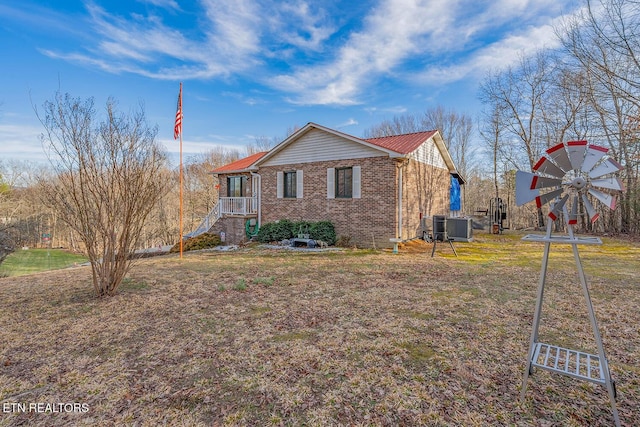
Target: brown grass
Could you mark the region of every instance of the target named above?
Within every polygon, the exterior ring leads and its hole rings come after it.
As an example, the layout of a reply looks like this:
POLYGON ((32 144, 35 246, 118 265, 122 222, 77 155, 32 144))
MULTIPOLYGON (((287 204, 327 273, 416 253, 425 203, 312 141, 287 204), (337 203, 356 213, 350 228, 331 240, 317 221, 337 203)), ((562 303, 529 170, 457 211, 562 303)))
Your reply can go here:
MULTIPOLYGON (((140 260, 116 297, 96 299, 92 294, 89 268, 82 268, 0 280, 0 421, 0 425, 142 425, 437 425, 613 425, 605 387, 539 371, 529 380, 526 402, 518 402, 533 313, 543 245, 520 241, 520 236, 480 235, 471 243, 455 243, 459 258, 454 258, 448 245, 439 245, 432 259, 430 245, 415 243, 403 246, 396 256, 389 252, 355 251, 310 253, 249 249, 233 253, 187 253, 181 261, 176 255, 140 260), (75 403, 87 404, 87 413, 21 413, 10 410, 13 403, 75 403)), ((582 246, 581 253, 606 350, 617 386, 619 414, 624 425, 640 425, 640 337, 639 246, 631 241, 607 240, 603 246, 582 246)), ((568 246, 553 246, 540 335, 543 341, 596 352, 570 250, 568 246)))

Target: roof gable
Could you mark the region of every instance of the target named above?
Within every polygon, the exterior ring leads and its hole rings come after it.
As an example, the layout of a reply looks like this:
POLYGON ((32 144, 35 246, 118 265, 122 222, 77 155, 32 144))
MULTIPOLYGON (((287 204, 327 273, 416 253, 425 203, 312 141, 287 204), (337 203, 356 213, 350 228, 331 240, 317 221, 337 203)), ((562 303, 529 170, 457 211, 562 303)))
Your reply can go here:
MULTIPOLYGON (((354 157, 364 157, 381 156, 398 157, 401 155, 396 152, 379 145, 372 144, 362 139, 310 122, 296 132, 291 135, 275 147, 266 155, 257 162, 256 166, 281 163, 280 159, 276 159, 276 157, 284 157, 284 151, 295 145, 299 141, 303 141, 308 137, 316 136, 322 133, 334 141, 341 140, 343 145, 348 145, 360 147, 361 152, 354 157)), ((329 152, 336 156, 340 156, 337 152, 321 147, 317 147, 325 153, 329 152)), ((305 157, 302 157, 291 163, 315 161, 305 157)), ((346 158, 354 158, 352 157, 343 157, 346 158)))

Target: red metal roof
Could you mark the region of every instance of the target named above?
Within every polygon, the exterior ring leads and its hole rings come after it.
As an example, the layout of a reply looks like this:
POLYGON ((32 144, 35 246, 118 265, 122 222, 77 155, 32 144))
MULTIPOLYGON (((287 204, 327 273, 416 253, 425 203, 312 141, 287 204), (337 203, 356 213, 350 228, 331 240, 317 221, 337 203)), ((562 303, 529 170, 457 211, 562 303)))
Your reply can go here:
POLYGON ((259 152, 244 158, 238 160, 223 166, 217 168, 212 171, 212 173, 237 172, 242 171, 248 169, 251 165, 268 153, 266 152, 259 152))
POLYGON ((420 145, 437 132, 435 129, 431 131, 418 132, 394 136, 381 137, 368 139, 364 139, 364 141, 401 154, 407 154, 412 152, 417 149, 420 145))

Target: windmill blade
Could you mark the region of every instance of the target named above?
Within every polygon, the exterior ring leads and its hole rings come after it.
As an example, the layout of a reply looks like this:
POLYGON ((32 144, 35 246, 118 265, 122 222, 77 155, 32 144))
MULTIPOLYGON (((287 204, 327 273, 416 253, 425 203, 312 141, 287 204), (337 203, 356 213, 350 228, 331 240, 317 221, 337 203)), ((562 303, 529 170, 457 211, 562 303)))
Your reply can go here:
POLYGON ((562 180, 558 178, 543 177, 535 174, 533 174, 531 185, 531 189, 538 188, 536 189, 542 188, 557 187, 562 184, 562 180))
POLYGON ((571 210, 569 215, 568 222, 569 225, 573 225, 577 224, 578 210, 578 202, 579 204, 578 194, 574 194, 572 201, 571 210))
POLYGON ((552 209, 549 213, 548 215, 553 221, 557 220, 559 214, 561 209, 562 209, 569 197, 569 196, 570 195, 566 194, 556 203, 555 203, 552 209))
POLYGON ((585 152, 587 147, 587 140, 582 140, 580 141, 571 141, 567 142, 567 149, 570 160, 571 165, 573 170, 579 170, 583 164, 585 152))
POLYGON ((537 172, 543 173, 545 174, 554 176, 558 178, 562 178, 565 174, 565 172, 553 163, 549 159, 545 157, 541 157, 540 159, 532 169, 537 172))
POLYGON ((623 166, 614 160, 610 158, 608 158, 599 165, 588 174, 590 178, 596 178, 612 173, 616 172, 623 169, 623 166))
POLYGON ((550 158, 554 161, 556 165, 560 167, 565 173, 572 169, 572 165, 567 153, 565 149, 565 144, 561 143, 553 147, 549 148, 546 152, 550 158))
POLYGON ((591 186, 594 187, 604 188, 616 191, 624 191, 625 189, 623 184, 618 178, 614 177, 607 178, 597 179, 591 181, 591 186))
POLYGON ((594 145, 589 145, 586 151, 585 157, 583 162, 580 168, 581 171, 586 172, 590 171, 593 167, 609 150, 606 148, 594 145))
POLYGON ((562 188, 554 190, 548 193, 546 193, 535 198, 537 207, 540 208, 545 204, 557 197, 559 197, 562 193, 562 188))
POLYGON ((591 188, 588 192, 597 199, 612 210, 615 210, 616 206, 616 200, 615 196, 605 193, 592 189, 591 188))
POLYGON ((530 173, 517 170, 516 173, 516 205, 519 206, 532 201, 539 196, 539 190, 532 188, 533 179, 537 175, 530 173))
POLYGON ((583 192, 582 197, 583 203, 590 219, 591 223, 593 223, 599 218, 599 214, 597 213, 596 212, 593 206, 586 196, 583 192))

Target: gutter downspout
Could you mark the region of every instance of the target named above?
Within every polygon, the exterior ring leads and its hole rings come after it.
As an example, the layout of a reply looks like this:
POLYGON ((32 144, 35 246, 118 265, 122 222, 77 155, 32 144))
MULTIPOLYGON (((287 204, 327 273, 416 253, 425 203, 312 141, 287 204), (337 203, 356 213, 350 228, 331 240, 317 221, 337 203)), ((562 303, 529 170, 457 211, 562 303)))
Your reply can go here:
POLYGON ((257 207, 257 224, 259 228, 261 225, 261 175, 257 173, 250 171, 250 173, 253 177, 257 177, 257 195, 256 193, 257 201, 256 199, 257 207))

